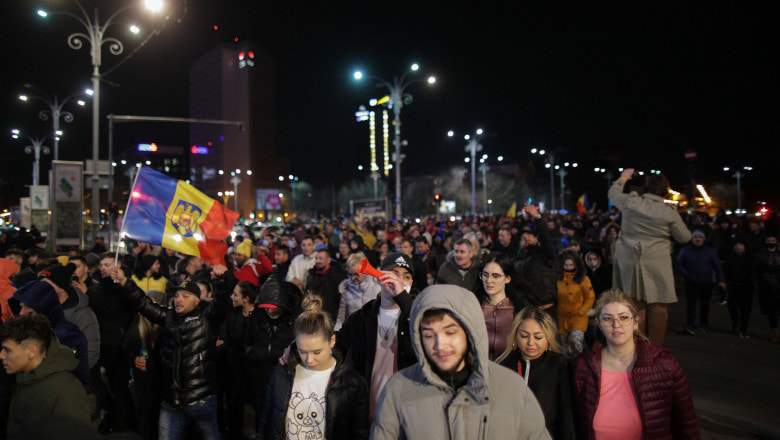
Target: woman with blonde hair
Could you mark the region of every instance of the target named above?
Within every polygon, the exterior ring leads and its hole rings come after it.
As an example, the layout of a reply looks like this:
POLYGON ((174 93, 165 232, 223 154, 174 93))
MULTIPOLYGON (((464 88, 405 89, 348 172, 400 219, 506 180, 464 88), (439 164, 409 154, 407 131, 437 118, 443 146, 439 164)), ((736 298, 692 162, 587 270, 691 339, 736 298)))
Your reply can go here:
POLYGON ((669 351, 651 342, 639 332, 638 308, 632 299, 619 290, 613 289, 603 293, 595 307, 597 324, 603 336, 603 341, 595 344, 592 351, 580 355, 576 361, 575 378, 576 401, 579 406, 579 430, 582 438, 599 440, 666 439, 700 439, 700 434, 687 379, 679 364, 669 351))
POLYGON ((367 303, 377 298, 382 288, 380 283, 373 277, 358 273, 358 269, 363 260, 367 259, 366 255, 361 252, 350 254, 346 261, 346 265, 348 277, 339 284, 338 288, 341 298, 336 319, 335 329, 338 331, 349 316, 361 308, 367 303))
POLYGON ((368 439, 368 388, 364 379, 344 363, 340 354, 335 351, 336 337, 333 322, 329 314, 322 309, 323 303, 320 295, 308 294, 302 302, 303 311, 294 322, 295 341, 291 348, 287 365, 278 365, 272 373, 258 430, 258 437, 268 439, 306 438, 319 439, 368 439))
POLYGON ((512 323, 512 327, 508 337, 506 350, 497 358, 496 362, 516 372, 522 376, 540 404, 544 416, 547 429, 553 439, 574 439, 575 435, 572 397, 573 393, 569 373, 568 363, 562 354, 556 338, 558 331, 554 320, 551 315, 541 309, 533 307, 526 307, 517 313, 512 323))

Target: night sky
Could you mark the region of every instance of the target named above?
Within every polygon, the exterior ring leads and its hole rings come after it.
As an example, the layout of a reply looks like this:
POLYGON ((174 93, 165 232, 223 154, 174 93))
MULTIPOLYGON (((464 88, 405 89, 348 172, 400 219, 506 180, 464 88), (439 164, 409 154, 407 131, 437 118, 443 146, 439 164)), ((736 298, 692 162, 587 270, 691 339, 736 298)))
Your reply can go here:
MULTIPOLYGON (((753 165, 755 173, 744 181, 748 200, 768 199, 777 206, 777 84, 775 15, 754 5, 742 4, 716 8, 704 3, 606 6, 552 4, 517 6, 518 1, 501 3, 220 1, 194 0, 187 2, 169 0, 170 21, 137 20, 145 33, 157 26, 162 32, 105 79, 102 113, 188 116, 188 73, 191 62, 218 42, 230 42, 235 35, 271 52, 277 61, 278 150, 292 161, 292 172, 312 184, 343 183, 358 177, 357 164, 368 162, 367 126, 356 124, 353 114, 357 106, 382 93, 369 83, 355 85, 350 76, 354 68, 389 79, 403 72, 413 62, 421 63, 421 75, 436 74, 439 80, 433 89, 420 84, 411 90, 415 100, 403 113, 404 138, 410 141, 403 173, 417 176, 464 163, 463 142, 448 141, 445 134, 449 128, 461 133, 481 126, 490 135, 484 142, 487 152, 526 167, 532 145, 558 149, 563 158, 581 163, 567 183, 585 191, 605 191, 605 181, 593 174, 593 166, 661 168, 677 187, 685 181, 688 168, 682 154, 689 149, 697 151, 695 181, 707 184, 732 181, 720 169, 725 165, 753 165)), ((4 23, 0 36, 5 62, 0 106, 4 144, 0 164, 0 207, 17 204, 30 180, 31 157, 23 153, 23 143, 9 139, 13 126, 42 135, 48 125, 35 119, 39 107, 23 106, 16 98, 27 81, 62 96, 89 85, 89 52, 70 50, 65 37, 78 27, 64 16, 40 20, 34 13, 37 6, 76 9, 70 1, 2 1, 4 23)), ((67 130, 60 148, 62 159, 79 160, 91 154, 91 107, 76 108, 76 121, 67 130)), ((189 142, 187 127, 124 126, 116 133, 120 150, 146 138, 180 146, 189 142)), ((115 58, 104 51, 104 72, 133 51, 141 38, 131 37, 124 24, 113 31, 126 43, 125 54, 115 58)), ((101 1, 103 16, 122 2, 101 1)), ((140 7, 126 16, 142 18, 140 7)))

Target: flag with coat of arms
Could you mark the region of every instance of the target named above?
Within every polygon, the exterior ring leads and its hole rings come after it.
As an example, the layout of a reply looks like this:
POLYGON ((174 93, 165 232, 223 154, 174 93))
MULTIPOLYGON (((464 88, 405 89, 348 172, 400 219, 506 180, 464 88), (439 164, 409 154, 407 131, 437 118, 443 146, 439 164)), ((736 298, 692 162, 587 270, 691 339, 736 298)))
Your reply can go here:
POLYGON ((184 181, 175 179, 148 167, 140 167, 131 190, 122 230, 124 237, 157 245, 188 255, 198 256, 210 264, 224 264, 224 256, 228 250, 225 240, 239 216, 237 212, 227 209, 219 202, 208 197, 192 185, 184 181))

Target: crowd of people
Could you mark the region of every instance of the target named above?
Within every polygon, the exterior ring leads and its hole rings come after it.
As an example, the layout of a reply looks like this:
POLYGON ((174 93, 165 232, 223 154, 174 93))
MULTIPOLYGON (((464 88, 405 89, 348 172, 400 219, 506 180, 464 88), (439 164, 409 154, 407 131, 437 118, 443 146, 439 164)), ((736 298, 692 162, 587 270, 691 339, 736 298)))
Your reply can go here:
POLYGON ((776 222, 678 211, 661 199, 669 184, 660 176, 651 176, 637 192, 624 189, 633 176, 627 169, 609 191, 612 209, 579 214, 543 213, 530 204, 517 216, 433 217, 397 222, 360 215, 245 230, 230 241, 223 263, 212 264, 146 243, 130 241, 118 259, 98 242, 93 249, 48 256, 29 235, 0 235, 1 357, 5 371, 0 379, 0 438, 93 438, 97 435, 149 439, 397 439, 401 438, 524 439, 699 439, 698 424, 685 374, 663 343, 667 328, 667 305, 686 296, 686 331, 699 338, 707 333, 710 303, 724 301, 732 317, 734 336, 747 339, 754 295, 770 325, 770 338, 777 343, 780 275, 776 222))

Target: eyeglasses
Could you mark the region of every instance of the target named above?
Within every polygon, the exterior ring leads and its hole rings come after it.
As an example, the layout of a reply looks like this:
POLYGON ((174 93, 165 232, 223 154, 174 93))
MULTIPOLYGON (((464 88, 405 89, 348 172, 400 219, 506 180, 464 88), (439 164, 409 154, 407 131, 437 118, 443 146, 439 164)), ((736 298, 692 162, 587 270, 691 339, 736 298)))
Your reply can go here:
POLYGON ((486 280, 491 279, 495 281, 499 280, 505 276, 504 274, 497 273, 481 272, 479 276, 483 281, 488 281, 486 280))
POLYGON ((625 315, 621 315, 616 318, 611 316, 603 316, 599 318, 602 324, 604 324, 607 326, 613 326, 613 322, 618 322, 621 326, 625 326, 633 320, 633 316, 625 315))

